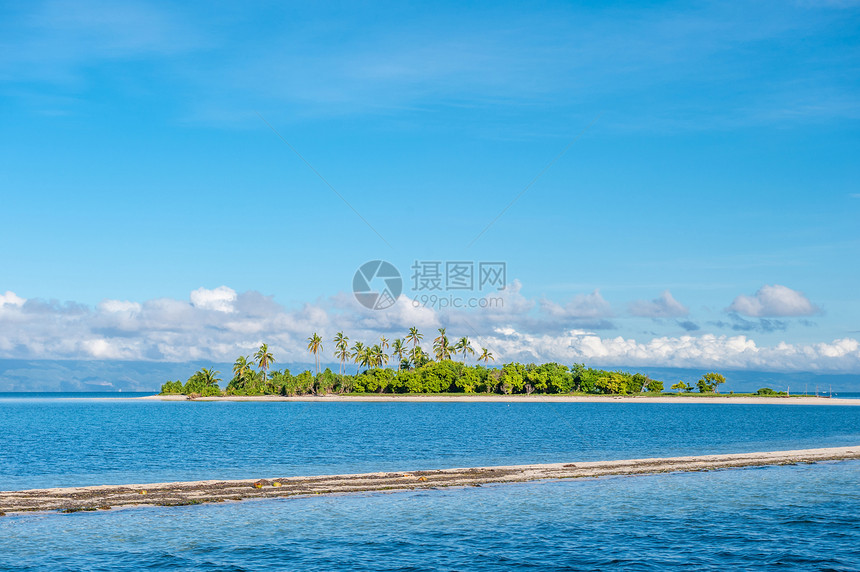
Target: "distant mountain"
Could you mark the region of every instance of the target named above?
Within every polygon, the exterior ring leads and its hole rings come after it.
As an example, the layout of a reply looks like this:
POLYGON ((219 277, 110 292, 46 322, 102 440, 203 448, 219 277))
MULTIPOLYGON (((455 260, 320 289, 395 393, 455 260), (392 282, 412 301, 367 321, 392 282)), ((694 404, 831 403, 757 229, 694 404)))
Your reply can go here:
MULTIPOLYGON (((213 368, 221 372, 221 388, 225 387, 232 375, 232 364, 207 361, 181 362, 58 360, 20 360, 0 359, 0 392, 43 391, 47 392, 106 391, 157 391, 166 380, 185 380, 202 367, 213 368)), ((286 364, 293 372, 315 367, 308 364, 286 364)))

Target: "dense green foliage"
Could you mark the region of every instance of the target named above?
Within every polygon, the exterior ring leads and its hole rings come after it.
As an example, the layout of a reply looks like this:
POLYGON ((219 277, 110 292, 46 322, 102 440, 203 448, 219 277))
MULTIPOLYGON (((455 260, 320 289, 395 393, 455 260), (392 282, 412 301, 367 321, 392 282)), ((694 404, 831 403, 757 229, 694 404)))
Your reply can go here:
POLYGON ((223 394, 218 384, 222 380, 216 377, 220 372, 209 369, 201 369, 190 377, 184 385, 179 381, 169 381, 162 385, 161 394, 178 394, 208 396, 214 396, 223 394))
POLYGON ((697 383, 697 387, 701 393, 718 393, 718 385, 725 383, 725 377, 719 373, 711 372, 703 375, 697 383))
POLYGON ((783 396, 787 395, 787 392, 777 391, 769 387, 763 387, 756 391, 755 395, 762 396, 783 396))
MULTIPOLYGON (((432 361, 411 369, 369 368, 356 375, 338 374, 328 369, 316 375, 307 370, 294 375, 287 369, 269 371, 266 376, 260 371, 239 367, 225 389, 225 395, 324 395, 334 393, 405 393, 564 394, 575 393, 628 395, 645 392, 660 393, 663 389, 663 383, 641 374, 588 368, 579 363, 569 367, 555 363, 538 365, 532 364, 508 363, 499 368, 490 368, 480 365, 468 365, 447 359, 440 361, 432 361)), ((193 375, 184 385, 179 381, 169 381, 162 386, 161 392, 165 394, 182 394, 217 395, 221 393, 217 386, 209 382, 213 376, 207 376, 202 369, 193 375)))
POLYGON ((694 389, 694 386, 683 381, 679 381, 678 383, 671 385, 671 389, 679 391, 683 391, 689 393, 694 389))

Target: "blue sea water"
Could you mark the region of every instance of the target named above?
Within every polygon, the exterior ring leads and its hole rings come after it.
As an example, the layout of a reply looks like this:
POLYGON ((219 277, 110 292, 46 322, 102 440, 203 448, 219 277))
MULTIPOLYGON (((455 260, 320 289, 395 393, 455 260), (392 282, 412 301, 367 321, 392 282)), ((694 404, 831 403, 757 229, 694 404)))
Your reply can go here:
POLYGON ((153 569, 239 570, 569 570, 760 569, 799 570, 860 570, 860 488, 860 462, 849 462, 693 473, 488 486, 473 488, 297 498, 182 507, 151 507, 90 513, 9 516, 0 518, 0 569, 31 570, 130 570, 153 569))
POLYGON ((646 457, 773 450, 860 444, 860 407, 841 406, 607 403, 515 403, 213 402, 52 399, 0 399, 0 490, 68 486, 155 482, 185 480, 251 478, 646 457))
MULTIPOLYGON (((551 570, 703 568, 860 569, 860 462, 849 462, 752 469, 403 492, 300 498, 182 507, 150 507, 75 514, 31 514, 0 517, 0 569, 89 570, 188 568, 203 570, 494 570, 514 567, 551 570)), ((167 402, 5 396, 0 397, 0 489, 182 480, 242 478, 771 450, 860 444, 860 407, 840 406, 605 403, 305 403, 167 402)))

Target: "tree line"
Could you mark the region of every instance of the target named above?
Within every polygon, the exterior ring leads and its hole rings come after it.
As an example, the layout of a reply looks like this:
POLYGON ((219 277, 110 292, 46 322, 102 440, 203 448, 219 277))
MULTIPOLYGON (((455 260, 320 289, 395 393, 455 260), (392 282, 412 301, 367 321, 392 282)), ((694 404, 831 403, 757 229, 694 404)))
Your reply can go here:
MULTIPOLYGON (((337 374, 328 368, 321 372, 320 357, 323 351, 323 339, 316 333, 307 338, 307 350, 314 358, 315 372, 306 370, 294 375, 287 369, 271 369, 276 360, 264 343, 253 356, 239 356, 233 364, 232 377, 222 393, 220 372, 204 368, 194 373, 184 384, 179 380, 165 382, 160 393, 208 396, 221 395, 280 395, 287 396, 356 393, 416 393, 561 394, 575 393, 625 395, 663 392, 663 382, 642 374, 591 368, 579 363, 569 366, 556 363, 536 364, 509 363, 491 368, 488 363, 496 359, 486 347, 476 351, 468 337, 450 341, 444 328, 440 328, 431 345, 432 354, 422 349, 423 334, 413 327, 406 336, 389 341, 384 335, 373 345, 358 341, 352 342, 341 331, 333 337, 334 356, 340 362, 337 374), (468 356, 477 356, 477 365, 465 363, 468 356), (345 372, 349 363, 356 365, 355 374, 345 372)), ((699 392, 716 392, 719 384, 726 380, 720 374, 708 373, 698 383, 699 392)), ((674 390, 691 391, 693 387, 681 382, 672 386, 674 390)))

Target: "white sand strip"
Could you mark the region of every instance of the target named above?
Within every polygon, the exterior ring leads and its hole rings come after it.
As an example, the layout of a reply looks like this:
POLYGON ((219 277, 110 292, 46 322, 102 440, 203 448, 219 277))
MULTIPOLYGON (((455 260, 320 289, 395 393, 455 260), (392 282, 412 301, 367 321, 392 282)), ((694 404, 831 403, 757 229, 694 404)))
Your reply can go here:
POLYGON ((204 481, 60 488, 0 492, 0 514, 30 511, 60 511, 102 510, 116 507, 138 505, 165 505, 170 506, 249 499, 357 492, 410 490, 455 486, 477 486, 489 483, 505 483, 544 480, 598 477, 612 475, 636 475, 683 471, 698 471, 756 466, 779 465, 860 459, 859 446, 785 451, 622 460, 445 469, 436 470, 219 481, 214 480, 204 481))

